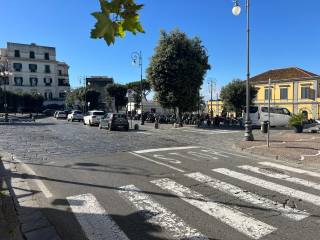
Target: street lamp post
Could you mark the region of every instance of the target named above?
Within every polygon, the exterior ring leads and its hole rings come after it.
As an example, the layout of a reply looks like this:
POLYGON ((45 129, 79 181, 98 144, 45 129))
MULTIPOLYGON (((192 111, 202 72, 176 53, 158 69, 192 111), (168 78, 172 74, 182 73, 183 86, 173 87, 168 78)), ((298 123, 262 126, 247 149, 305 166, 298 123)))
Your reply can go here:
MULTIPOLYGON (((246 0, 246 25, 247 45, 247 69, 246 90, 246 112, 245 131, 245 135, 244 140, 247 141, 253 141, 254 139, 252 132, 252 128, 250 116, 250 0, 246 0)), ((238 0, 234 0, 234 5, 232 11, 232 13, 236 16, 240 15, 241 9, 238 0)))
POLYGON ((140 81, 141 99, 141 125, 144 125, 143 108, 143 80, 142 57, 142 52, 140 51, 138 52, 133 52, 131 57, 134 65, 138 65, 140 68, 140 81))
POLYGON ((2 65, 1 63, 0 75, 2 79, 3 77, 4 89, 3 87, 4 93, 4 102, 5 118, 5 122, 8 122, 8 115, 7 106, 8 108, 7 99, 7 93, 6 91, 7 77, 8 79, 11 74, 9 71, 9 64, 7 59, 2 65))

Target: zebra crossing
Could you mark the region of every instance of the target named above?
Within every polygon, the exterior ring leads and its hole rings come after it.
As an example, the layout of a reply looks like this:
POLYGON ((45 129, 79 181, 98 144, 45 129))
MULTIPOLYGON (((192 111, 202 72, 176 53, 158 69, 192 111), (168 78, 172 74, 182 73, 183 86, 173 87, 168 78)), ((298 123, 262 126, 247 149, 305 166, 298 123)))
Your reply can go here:
POLYGON ((237 130, 232 130, 216 129, 204 130, 206 129, 191 128, 187 127, 189 128, 172 128, 172 129, 188 133, 192 133, 206 135, 210 135, 227 134, 231 134, 237 133, 241 132, 237 130))
MULTIPOLYGON (((319 184, 315 182, 320 179, 319 173, 270 162, 257 162, 257 166, 241 165, 232 168, 213 168, 206 174, 199 172, 180 172, 177 180, 169 177, 150 180, 148 184, 153 186, 154 192, 158 189, 174 197, 175 201, 183 203, 193 208, 199 213, 204 214, 236 232, 249 239, 262 239, 271 234, 275 234, 282 226, 274 218, 288 219, 292 224, 302 221, 314 214, 312 210, 314 206, 320 206, 320 191, 319 184), (228 204, 193 189, 198 184, 205 186, 214 192, 226 194, 233 199, 245 202, 249 205, 279 213, 266 221, 237 206, 228 204), (248 191, 248 184, 253 186, 289 197, 294 198, 296 202, 303 201, 307 204, 307 209, 302 209, 302 205, 288 206, 262 195, 258 192, 248 191), (181 177, 195 183, 193 185, 181 184, 181 177), (311 175, 315 180, 311 182, 303 178, 311 175), (299 178, 290 175, 293 174, 299 174, 299 178), (319 194, 310 193, 309 191, 319 192, 319 194), (303 186, 303 190, 298 190, 299 186, 303 186), (291 187, 286 186, 289 183, 291 187)), ((151 191, 146 191, 132 183, 114 190, 115 194, 131 208, 138 212, 150 224, 159 228, 172 239, 204 240, 215 238, 207 233, 202 229, 197 229, 192 222, 185 220, 185 216, 180 216, 158 199, 153 197, 151 191)), ((85 232, 88 239, 92 240, 109 239, 125 240, 130 239, 117 222, 103 208, 91 193, 67 198, 73 213, 85 232)), ((230 239, 226 230, 224 239, 230 239)))

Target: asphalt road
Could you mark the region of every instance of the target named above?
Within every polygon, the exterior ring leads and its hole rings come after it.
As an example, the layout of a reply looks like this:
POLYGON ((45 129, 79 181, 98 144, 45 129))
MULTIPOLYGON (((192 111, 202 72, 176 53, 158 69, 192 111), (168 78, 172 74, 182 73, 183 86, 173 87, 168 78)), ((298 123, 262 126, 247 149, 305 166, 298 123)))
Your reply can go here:
POLYGON ((320 235, 320 172, 304 170, 299 167, 255 158, 232 149, 232 143, 241 139, 243 132, 236 130, 212 130, 189 128, 172 129, 169 125, 159 130, 147 125, 139 131, 121 132, 110 132, 93 127, 84 126, 80 123, 70 123, 53 119, 43 119, 36 125, 29 126, 21 125, 0 126, 0 147, 2 152, 11 153, 13 158, 21 161, 33 170, 36 175, 15 173, 17 178, 38 179, 43 185, 30 185, 40 192, 36 196, 42 211, 56 228, 62 239, 120 239, 142 240, 179 239, 263 239, 318 240, 320 235))

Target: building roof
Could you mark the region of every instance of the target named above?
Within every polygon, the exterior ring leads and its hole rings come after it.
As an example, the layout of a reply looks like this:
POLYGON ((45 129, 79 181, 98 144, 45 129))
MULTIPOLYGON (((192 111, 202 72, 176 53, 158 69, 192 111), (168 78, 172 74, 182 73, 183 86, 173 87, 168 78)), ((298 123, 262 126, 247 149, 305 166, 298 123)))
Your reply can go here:
POLYGON ((261 83, 268 82, 269 78, 270 78, 272 82, 277 81, 290 81, 300 79, 306 79, 316 77, 320 77, 320 76, 311 72, 295 67, 289 67, 287 68, 275 69, 264 72, 255 76, 250 79, 252 83, 261 83))

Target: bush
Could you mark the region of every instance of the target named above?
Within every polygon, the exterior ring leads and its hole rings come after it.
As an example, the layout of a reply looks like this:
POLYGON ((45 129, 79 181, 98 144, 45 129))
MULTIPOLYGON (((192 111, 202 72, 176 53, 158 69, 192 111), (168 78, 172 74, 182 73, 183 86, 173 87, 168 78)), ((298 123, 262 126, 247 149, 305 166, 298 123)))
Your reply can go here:
POLYGON ((290 127, 303 126, 304 119, 305 119, 304 115, 301 113, 297 114, 293 114, 289 120, 289 125, 290 127))

